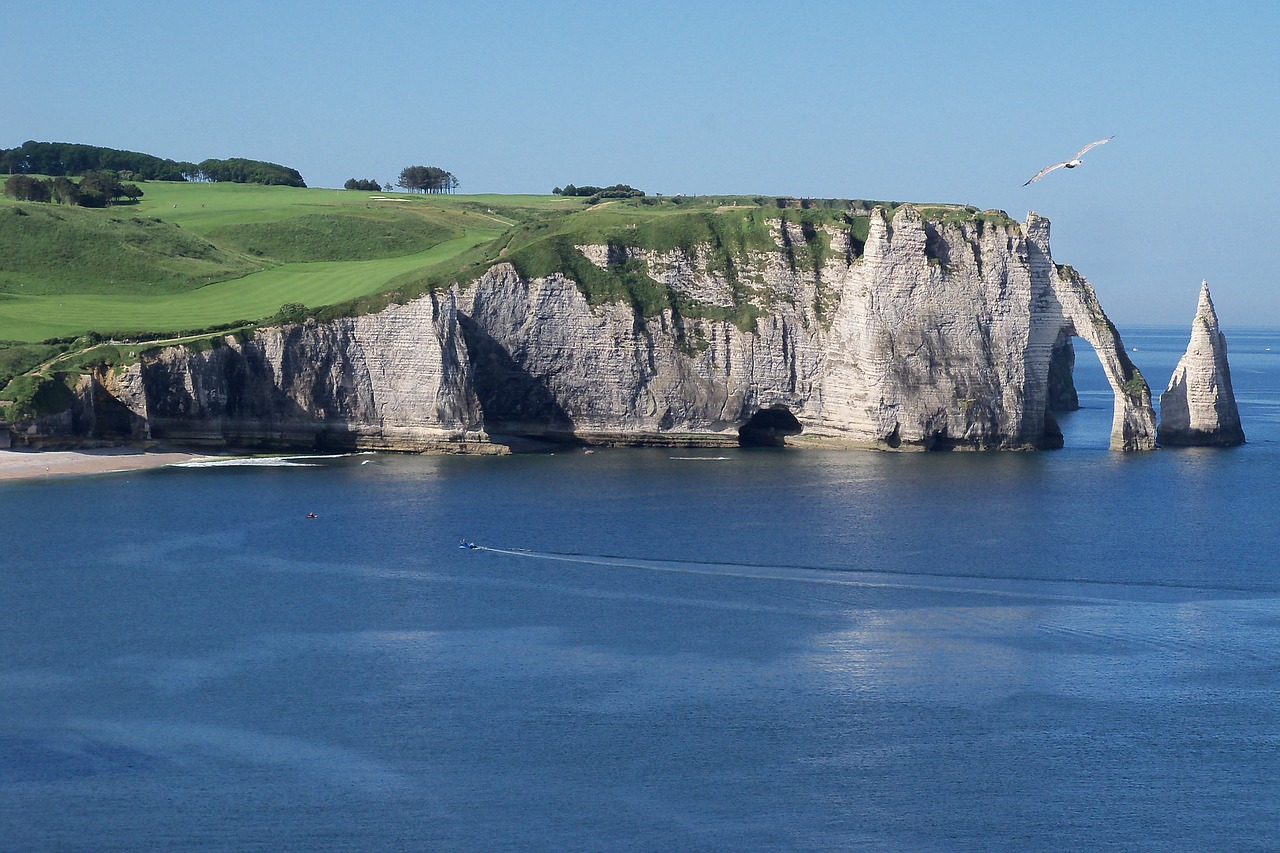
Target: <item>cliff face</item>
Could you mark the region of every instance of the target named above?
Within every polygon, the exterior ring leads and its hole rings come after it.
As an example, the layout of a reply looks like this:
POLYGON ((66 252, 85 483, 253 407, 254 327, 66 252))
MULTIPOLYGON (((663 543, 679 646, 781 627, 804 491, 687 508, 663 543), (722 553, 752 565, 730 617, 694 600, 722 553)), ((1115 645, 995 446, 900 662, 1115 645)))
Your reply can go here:
POLYGON ((475 450, 490 447, 481 429, 478 402, 471 384, 453 294, 433 295, 374 314, 322 324, 311 323, 261 329, 246 339, 227 337, 204 351, 172 346, 144 358, 124 398, 131 409, 144 414, 152 438, 178 442, 317 449, 475 450))
POLYGON ((1161 443, 1173 446, 1230 446, 1242 444, 1245 440, 1231 383, 1225 336, 1221 333, 1207 283, 1203 281, 1188 347, 1175 369, 1167 389, 1161 396, 1158 438, 1161 443))
MULTIPOLYGON (((789 266, 784 252, 753 253, 736 276, 757 283, 752 301, 763 310, 752 331, 744 333, 731 322, 683 317, 672 310, 646 321, 625 305, 589 306, 573 282, 558 276, 526 282, 500 264, 465 291, 460 301, 487 428, 492 433, 572 434, 595 441, 739 442, 739 430, 759 417, 772 422, 765 434, 791 433, 793 442, 888 448, 1043 448, 1061 444, 1049 410, 1051 367, 1065 363, 1068 388, 1055 387, 1055 395, 1075 398, 1069 383, 1072 335, 1086 338, 1100 353, 1117 398, 1111 445, 1118 450, 1153 448, 1155 427, 1149 392, 1084 278, 1050 260, 1047 221, 1033 214, 1022 227, 978 222, 937 225, 904 206, 890 223, 876 210, 860 253, 843 232, 829 231, 830 249, 823 265, 807 270, 789 266)), ((728 305, 730 287, 699 252, 644 256, 651 275, 687 298, 709 305, 728 305)), ((600 267, 627 262, 626 254, 602 246, 581 248, 600 267)), ((807 240, 799 231, 778 236, 780 247, 807 240)))
POLYGON ((578 284, 560 274, 528 280, 502 262, 469 285, 357 318, 265 329, 200 352, 175 346, 146 356, 137 367, 115 376, 111 395, 157 439, 303 447, 374 447, 412 450, 485 447, 490 436, 515 435, 612 443, 722 444, 782 442, 904 449, 1031 449, 1061 445, 1049 409, 1070 404, 1071 337, 1081 336, 1097 350, 1115 393, 1112 448, 1130 450, 1154 448, 1155 423, 1148 390, 1085 279, 1050 258, 1048 221, 1032 213, 1022 225, 1000 221, 934 222, 905 205, 890 221, 876 208, 862 242, 849 229, 776 224, 773 251, 743 251, 728 269, 708 246, 664 251, 601 245, 578 247, 600 269, 641 266, 680 306, 646 318, 629 304, 589 304, 578 284))

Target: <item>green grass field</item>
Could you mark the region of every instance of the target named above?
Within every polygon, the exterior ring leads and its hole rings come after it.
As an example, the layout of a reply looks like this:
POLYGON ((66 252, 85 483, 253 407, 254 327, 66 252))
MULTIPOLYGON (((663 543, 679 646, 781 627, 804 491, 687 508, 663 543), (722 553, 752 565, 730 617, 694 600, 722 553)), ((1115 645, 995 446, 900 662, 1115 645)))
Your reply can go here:
MULTIPOLYGON (((778 248, 770 233, 779 218, 802 226, 813 239, 785 250, 794 267, 819 267, 831 245, 818 226, 847 227, 855 242, 865 239, 871 202, 830 200, 809 202, 745 196, 625 199, 587 206, 582 198, 506 195, 424 195, 235 184, 144 182, 141 202, 98 210, 21 202, 0 195, 0 388, 59 354, 69 364, 99 337, 154 337, 271 319, 284 304, 301 303, 320 319, 371 311, 451 283, 470 281, 501 258, 529 277, 562 272, 576 279, 591 302, 625 301, 649 315, 670 307, 687 316, 722 317, 749 329, 758 310, 752 303, 755 283, 737 274, 746 252, 778 248), (601 270, 574 248, 586 243, 696 251, 734 286, 735 306, 729 309, 686 303, 649 276, 641 260, 601 270)), ((926 218, 1001 222, 1005 215, 952 205, 922 206, 926 218)))
POLYGON ((433 197, 385 194, 391 201, 372 200, 369 193, 246 185, 146 182, 143 203, 97 210, 0 200, 0 340, 27 342, 81 334, 191 329, 272 316, 285 303, 300 302, 312 308, 346 302, 387 287, 389 283, 438 266, 500 236, 514 220, 486 212, 497 202, 504 210, 542 207, 517 198, 433 197))
POLYGON ((473 232, 414 255, 375 261, 288 263, 234 280, 215 283, 181 294, 137 295, 71 294, 0 299, 0 340, 33 341, 76 335, 89 331, 123 333, 203 328, 237 321, 253 321, 274 315, 284 303, 299 302, 312 308, 349 301, 385 286, 400 275, 437 264, 476 245, 494 239, 500 232, 473 232))

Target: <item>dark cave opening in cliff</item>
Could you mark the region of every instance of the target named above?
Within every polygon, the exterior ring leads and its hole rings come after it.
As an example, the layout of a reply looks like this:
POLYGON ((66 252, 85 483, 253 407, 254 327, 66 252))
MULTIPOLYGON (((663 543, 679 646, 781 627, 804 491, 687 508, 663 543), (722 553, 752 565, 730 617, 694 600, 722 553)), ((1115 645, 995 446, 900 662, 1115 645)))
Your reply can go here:
POLYGON ((745 447, 784 447, 786 436, 800 434, 804 428, 786 406, 773 406, 756 412, 739 430, 739 445, 745 447))

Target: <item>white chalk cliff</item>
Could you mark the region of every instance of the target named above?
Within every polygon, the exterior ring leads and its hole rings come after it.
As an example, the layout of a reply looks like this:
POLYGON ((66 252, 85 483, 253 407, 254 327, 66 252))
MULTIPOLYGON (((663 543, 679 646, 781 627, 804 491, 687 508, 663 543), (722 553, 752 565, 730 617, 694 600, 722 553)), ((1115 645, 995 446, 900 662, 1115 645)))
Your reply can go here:
POLYGON ((1110 446, 1121 451, 1155 447, 1155 420, 1149 390, 1085 278, 1050 258, 1048 220, 1031 213, 1022 224, 998 216, 927 220, 908 204, 889 218, 877 207, 863 229, 773 221, 773 248, 717 255, 711 245, 661 250, 614 244, 577 247, 600 274, 639 269, 668 296, 668 307, 648 314, 626 302, 593 303, 565 272, 527 279, 510 263, 496 263, 477 279, 363 316, 263 329, 217 341, 212 349, 170 347, 146 353, 139 365, 98 380, 103 389, 89 396, 129 416, 99 419, 108 431, 126 423, 132 435, 175 441, 295 447, 492 450, 504 435, 622 444, 790 443, 894 449, 1034 449, 1061 446, 1050 399, 1074 396, 1060 384, 1069 375, 1072 337, 1084 338, 1098 353, 1116 398, 1110 446))
MULTIPOLYGON (((1027 449, 1057 446, 1061 439, 1048 413, 1050 368, 1055 349, 1074 336, 1083 337, 1098 351, 1116 396, 1111 447, 1128 450, 1154 448, 1155 421, 1147 388, 1085 279, 1050 259, 1048 221, 1032 213, 1024 224, 926 222, 911 206, 903 206, 890 222, 875 209, 864 246, 852 246, 848 234, 832 228, 830 253, 816 269, 789 264, 787 249, 822 237, 793 231, 778 234, 779 251, 750 253, 736 279, 756 283, 752 300, 761 313, 748 332, 727 320, 686 317, 672 310, 647 320, 623 304, 590 306, 574 282, 560 275, 525 281, 508 265, 498 265, 461 293, 458 312, 470 329, 472 368, 490 433, 549 434, 601 442, 736 443, 744 426, 757 439, 790 435, 790 443, 912 449, 1027 449)), ((708 261, 709 251, 643 255, 651 275, 673 290, 714 305, 728 304, 730 284, 708 261)), ((633 252, 600 246, 579 248, 600 267, 624 263, 633 252)))
POLYGON ((1206 280, 1202 284, 1188 348, 1176 366, 1166 391, 1161 395, 1158 442, 1172 446, 1230 446, 1242 444, 1245 440, 1231 382, 1225 337, 1220 330, 1217 316, 1206 280))

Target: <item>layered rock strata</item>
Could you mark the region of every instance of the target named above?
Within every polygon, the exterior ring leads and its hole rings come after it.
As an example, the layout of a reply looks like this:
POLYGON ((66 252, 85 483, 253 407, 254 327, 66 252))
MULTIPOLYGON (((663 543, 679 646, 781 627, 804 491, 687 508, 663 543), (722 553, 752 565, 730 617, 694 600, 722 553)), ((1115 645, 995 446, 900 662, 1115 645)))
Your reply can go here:
POLYGON ((1148 389, 1085 278, 1050 258, 1048 221, 1032 213, 1022 225, 995 217, 952 222, 927 221, 908 204, 890 219, 877 207, 859 241, 853 228, 777 223, 772 251, 744 251, 726 264, 711 245, 662 252, 618 245, 578 247, 585 257, 607 273, 616 265, 638 266, 679 305, 647 317, 630 303, 590 304, 579 284, 561 273, 528 280, 509 263, 496 264, 474 282, 361 317, 267 328, 201 349, 170 347, 147 353, 135 367, 92 380, 116 403, 116 429, 172 441, 322 448, 360 447, 417 450, 494 448, 494 438, 507 435, 618 444, 793 443, 895 449, 1039 449, 1062 443, 1049 409, 1070 404, 1071 340, 1081 336, 1097 350, 1115 395, 1111 446, 1125 451, 1154 448, 1155 422, 1148 389))
POLYGON ((145 355, 141 363, 109 378, 116 386, 115 398, 142 423, 147 438, 189 444, 315 449, 386 449, 412 451, 497 451, 484 432, 457 315, 455 293, 432 294, 405 305, 394 305, 378 313, 321 324, 312 322, 260 329, 248 336, 218 338, 210 348, 167 347, 145 355))
MULTIPOLYGON (((758 282, 754 300, 764 310, 748 332, 727 320, 685 317, 671 310, 646 320, 626 305, 590 306, 574 282, 559 275, 524 281, 511 266, 498 265, 464 291, 460 300, 487 429, 492 433, 536 433, 599 442, 738 443, 741 430, 762 412, 785 412, 795 419, 791 442, 901 449, 1028 449, 1058 446, 1062 441, 1050 414, 1051 372, 1069 383, 1072 336, 1084 337, 1098 351, 1116 396, 1111 446, 1128 450, 1154 448, 1155 423, 1149 392, 1087 282, 1070 268, 1055 266, 1049 253, 1049 222, 1033 213, 1023 226, 974 222, 941 224, 925 221, 907 205, 890 222, 876 209, 861 253, 852 258, 845 233, 826 234, 832 248, 821 267, 803 270, 786 264, 784 252, 758 253, 737 271, 737 279, 758 282)), ((706 262, 707 250, 645 258, 651 274, 672 289, 722 303, 728 286, 706 262)), ((602 268, 628 260, 617 248, 583 246, 584 254, 602 268)), ((1058 388, 1056 396, 1074 401, 1074 388, 1058 388)), ((784 238, 791 245, 806 238, 796 230, 784 238)))
POLYGON ((1226 340, 1221 331, 1207 282, 1202 284, 1188 348, 1176 366, 1167 389, 1160 397, 1159 443, 1172 446, 1232 446, 1244 443, 1245 439, 1231 382, 1226 340))

